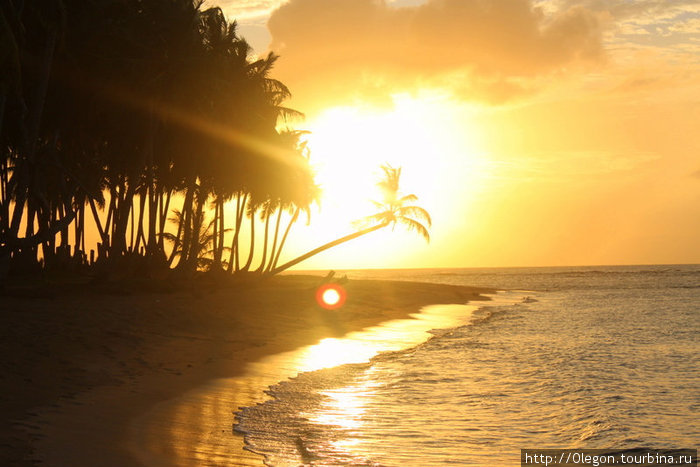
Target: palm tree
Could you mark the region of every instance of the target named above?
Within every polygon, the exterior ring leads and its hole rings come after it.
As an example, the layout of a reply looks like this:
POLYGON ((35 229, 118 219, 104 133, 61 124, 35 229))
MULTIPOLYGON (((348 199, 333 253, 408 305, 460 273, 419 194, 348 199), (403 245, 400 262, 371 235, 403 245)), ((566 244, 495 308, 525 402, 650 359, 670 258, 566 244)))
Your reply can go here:
MULTIPOLYGON (((102 1, 60 0, 1 0, 0 5, 0 264, 19 264, 20 255, 38 265, 38 251, 42 251, 45 269, 62 266, 53 252, 56 246, 86 248, 83 240, 89 208, 99 235, 98 258, 111 267, 119 267, 119 258, 142 245, 151 265, 156 258, 171 265, 177 255, 182 268, 193 270, 201 266, 203 207, 215 200, 213 266, 222 267, 226 236, 224 204, 235 196, 237 205, 229 268, 238 270, 240 233, 247 209, 251 214, 251 234, 261 211, 259 203, 269 199, 279 203, 278 213, 268 221, 268 241, 251 242, 246 269, 269 269, 278 258, 290 227, 283 231, 284 209, 305 211, 306 176, 298 175, 295 160, 286 161, 278 122, 299 114, 281 105, 291 96, 285 85, 269 76, 277 58, 274 54, 254 60, 249 46, 219 8, 203 9, 201 0, 102 1), (184 200, 172 246, 165 255, 166 230, 176 230, 168 224, 171 202, 179 192, 184 200), (264 248, 262 265, 251 266, 255 246, 264 248), (75 236, 68 238, 68 227, 74 222, 75 236)), ((303 170, 309 163, 303 159, 299 164, 303 170)))
POLYGON ((409 231, 414 230, 429 242, 430 238, 428 228, 432 223, 429 213, 420 206, 406 204, 417 201, 417 196, 413 194, 400 196, 399 185, 401 168, 394 168, 387 164, 381 167, 384 173, 384 178, 376 184, 382 190, 383 198, 381 202, 372 201, 380 209, 377 213, 363 219, 364 223, 370 224, 370 226, 358 231, 327 243, 304 254, 270 271, 270 275, 277 274, 323 251, 391 225, 393 227, 397 224, 401 224, 407 227, 409 231))
MULTIPOLYGON (((192 255, 192 260, 199 269, 213 266, 213 260, 211 256, 215 253, 212 247, 215 241, 215 235, 213 232, 217 219, 211 219, 207 223, 206 214, 200 212, 201 219, 195 221, 197 231, 195 237, 192 241, 195 245, 186 250, 182 246, 178 244, 178 237, 170 232, 165 232, 161 234, 164 239, 174 244, 173 249, 173 255, 182 257, 187 254, 192 255)), ((183 213, 177 209, 173 209, 173 216, 169 220, 173 223, 179 225, 184 222, 183 213)))

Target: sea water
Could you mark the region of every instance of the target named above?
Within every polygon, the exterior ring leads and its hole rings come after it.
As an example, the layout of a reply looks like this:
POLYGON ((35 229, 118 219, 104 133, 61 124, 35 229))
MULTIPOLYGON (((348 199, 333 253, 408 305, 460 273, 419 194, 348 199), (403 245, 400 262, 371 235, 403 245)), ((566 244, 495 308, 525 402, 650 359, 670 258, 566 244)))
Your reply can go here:
POLYGON ((368 360, 307 372, 270 387, 268 400, 238 411, 236 430, 244 435, 248 449, 264 456, 267 465, 372 465, 395 466, 460 465, 520 465, 520 448, 697 448, 700 437, 700 265, 653 266, 365 271, 347 271, 349 278, 392 279, 493 287, 507 290, 468 314, 452 328, 435 331, 426 341, 402 350, 381 353, 368 360))

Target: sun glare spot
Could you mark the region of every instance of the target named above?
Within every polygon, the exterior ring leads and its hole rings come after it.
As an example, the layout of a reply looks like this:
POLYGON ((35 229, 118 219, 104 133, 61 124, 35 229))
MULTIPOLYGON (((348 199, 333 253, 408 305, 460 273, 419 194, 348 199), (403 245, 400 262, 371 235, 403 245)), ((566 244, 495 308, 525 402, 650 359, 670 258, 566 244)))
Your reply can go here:
POLYGON ((315 218, 314 229, 319 238, 332 238, 347 232, 355 221, 373 213, 375 208, 371 201, 382 199, 376 183, 381 176, 380 165, 387 163, 394 167, 402 167, 402 187, 407 192, 419 195, 421 205, 438 219, 445 203, 441 197, 449 190, 451 198, 458 191, 473 191, 478 184, 473 177, 479 177, 480 170, 473 170, 483 154, 476 126, 469 124, 469 119, 447 101, 436 98, 402 96, 394 96, 394 106, 389 109, 375 109, 363 107, 339 107, 328 109, 310 123, 308 141, 317 180, 322 190, 321 213, 315 218))
POLYGON ((330 306, 336 305, 340 300, 340 295, 337 290, 333 289, 327 289, 323 294, 323 295, 322 299, 324 303, 330 306))
POLYGON ((326 309, 333 310, 340 308, 344 304, 346 297, 346 293, 342 286, 338 284, 325 284, 319 288, 316 295, 316 299, 319 305, 326 309))

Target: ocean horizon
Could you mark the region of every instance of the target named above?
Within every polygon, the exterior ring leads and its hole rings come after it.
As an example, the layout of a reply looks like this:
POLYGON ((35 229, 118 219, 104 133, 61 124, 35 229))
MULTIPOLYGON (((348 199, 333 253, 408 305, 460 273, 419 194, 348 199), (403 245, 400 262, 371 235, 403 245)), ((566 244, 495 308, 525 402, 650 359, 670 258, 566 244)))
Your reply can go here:
POLYGON ((695 448, 700 440, 700 431, 696 422, 700 417, 700 361, 697 350, 697 336, 700 331, 700 265, 641 265, 617 266, 379 270, 336 270, 335 278, 414 281, 495 288, 500 290, 491 301, 441 311, 431 306, 429 314, 447 313, 454 320, 427 334, 420 342, 359 357, 352 346, 344 348, 341 339, 326 348, 340 354, 339 365, 304 372, 264 389, 267 399, 238 411, 235 430, 245 436, 247 449, 264 456, 266 465, 510 465, 520 465, 520 449, 568 448, 587 449, 670 449, 695 448))

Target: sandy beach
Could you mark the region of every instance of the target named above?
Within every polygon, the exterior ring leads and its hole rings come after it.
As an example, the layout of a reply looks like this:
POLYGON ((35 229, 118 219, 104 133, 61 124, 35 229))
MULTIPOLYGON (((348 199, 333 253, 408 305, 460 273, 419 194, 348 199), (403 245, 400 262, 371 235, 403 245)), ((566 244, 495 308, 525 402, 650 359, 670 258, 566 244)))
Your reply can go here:
POLYGON ((351 281, 346 284, 348 300, 340 312, 323 310, 315 303, 314 294, 323 278, 308 276, 286 276, 263 283, 183 284, 168 292, 135 292, 132 286, 95 291, 90 285, 78 285, 67 290, 49 289, 26 290, 0 297, 0 307, 5 323, 0 348, 3 356, 1 374, 3 388, 2 411, 10 422, 0 431, 1 465, 32 466, 37 458, 43 458, 42 466, 85 465, 122 466, 140 465, 122 445, 129 422, 159 403, 171 399, 211 380, 240 374, 246 364, 265 356, 312 344, 325 337, 338 336, 392 319, 405 318, 427 304, 464 303, 485 298, 486 289, 393 281, 351 281))

